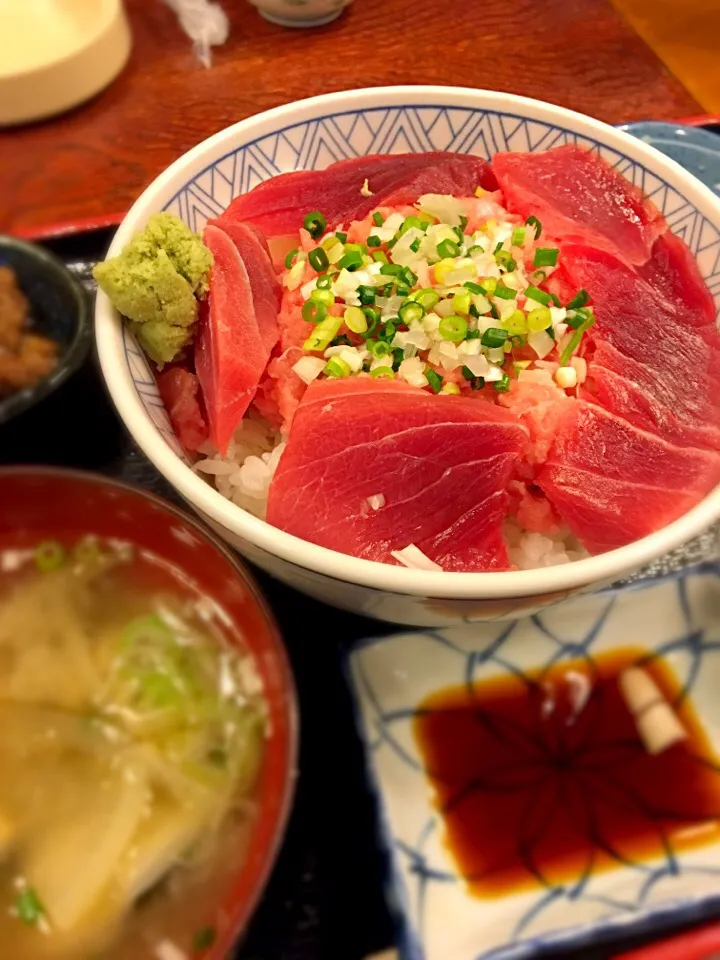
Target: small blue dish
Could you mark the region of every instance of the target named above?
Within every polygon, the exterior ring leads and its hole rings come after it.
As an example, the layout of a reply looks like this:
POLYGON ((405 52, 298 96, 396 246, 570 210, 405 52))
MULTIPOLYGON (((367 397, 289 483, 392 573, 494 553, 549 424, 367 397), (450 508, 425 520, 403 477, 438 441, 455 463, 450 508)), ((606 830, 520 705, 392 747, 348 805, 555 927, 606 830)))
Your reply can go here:
POLYGON ((59 343, 58 363, 52 373, 33 387, 18 391, 0 401, 0 426, 45 399, 72 376, 84 363, 92 343, 89 297, 80 283, 56 257, 39 247, 7 236, 0 236, 0 265, 9 267, 14 271, 21 289, 30 302, 32 327, 34 331, 59 343))
POLYGON ((681 165, 720 196, 720 136, 700 127, 656 121, 641 121, 624 125, 620 129, 651 145, 681 165))

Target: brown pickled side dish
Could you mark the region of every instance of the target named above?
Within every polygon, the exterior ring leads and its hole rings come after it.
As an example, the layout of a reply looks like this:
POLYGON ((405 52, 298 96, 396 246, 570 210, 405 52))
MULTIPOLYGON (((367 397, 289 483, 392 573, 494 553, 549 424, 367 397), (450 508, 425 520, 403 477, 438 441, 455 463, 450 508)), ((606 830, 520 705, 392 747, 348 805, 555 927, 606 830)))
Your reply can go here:
POLYGON ((53 371, 57 364, 58 346, 53 340, 32 332, 30 304, 20 288, 14 271, 10 267, 0 266, 0 399, 18 390, 34 386, 53 371))

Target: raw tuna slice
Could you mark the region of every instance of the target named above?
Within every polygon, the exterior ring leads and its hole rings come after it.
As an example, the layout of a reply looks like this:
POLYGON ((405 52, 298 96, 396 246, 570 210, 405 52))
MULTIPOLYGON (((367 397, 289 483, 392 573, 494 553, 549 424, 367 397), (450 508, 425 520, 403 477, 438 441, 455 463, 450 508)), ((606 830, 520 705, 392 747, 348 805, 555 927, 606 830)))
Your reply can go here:
POLYGON ((501 530, 508 507, 508 488, 527 440, 527 432, 510 413, 481 400, 435 396, 400 382, 375 381, 367 377, 337 381, 315 381, 308 389, 294 417, 291 435, 270 488, 267 521, 301 538, 344 553, 393 564, 392 552, 413 544, 446 570, 497 570, 509 567, 501 530))
POLYGON ((637 428, 597 407, 579 401, 569 410, 565 423, 559 431, 547 462, 538 475, 537 482, 558 513, 590 552, 596 553, 622 546, 651 533, 672 522, 692 507, 720 481, 720 457, 708 451, 678 447, 637 428))
POLYGON ((667 229, 666 223, 654 205, 636 188, 597 155, 575 146, 568 145, 537 154, 497 153, 491 163, 509 210, 525 218, 534 215, 542 222, 542 240, 579 240, 600 248, 619 252, 629 263, 640 264, 647 262, 655 239, 667 229))
MULTIPOLYGON (((270 356, 270 336, 267 320, 261 328, 253 292, 261 283, 260 276, 254 276, 252 282, 242 256, 232 238, 217 226, 207 225, 202 238, 214 256, 209 296, 200 320, 195 353, 195 363, 207 410, 212 440, 219 451, 224 453, 235 430, 253 398, 270 356)), ((262 313, 275 293, 261 289, 258 294, 262 313)))
POLYGON ((233 201, 220 219, 247 221, 264 232, 268 238, 297 233, 307 213, 318 209, 325 216, 329 228, 362 218, 381 204, 411 203, 424 193, 436 193, 472 196, 478 186, 492 191, 497 186, 489 164, 481 158, 467 155, 437 152, 419 154, 378 155, 337 162, 323 171, 299 171, 274 177, 233 201), (362 191, 366 179, 373 195, 365 196, 362 191))
POLYGON ((263 342, 270 352, 279 339, 279 331, 277 319, 282 297, 282 291, 271 262, 266 241, 262 233, 251 225, 219 218, 209 221, 208 225, 216 226, 226 232, 235 243, 248 275, 259 329, 263 342))
POLYGON ((584 245, 562 244, 562 267, 574 290, 584 288, 590 293, 597 323, 585 334, 591 346, 588 389, 581 394, 634 424, 676 444, 720 450, 720 337, 713 316, 695 307, 704 303, 692 272, 678 269, 671 283, 663 284, 652 275, 654 286, 612 255, 584 245), (688 291, 686 303, 676 297, 676 288, 688 291))
POLYGON ((207 441, 209 434, 207 422, 200 403, 200 385, 196 375, 180 366, 166 368, 156 376, 160 394, 165 405, 173 428, 184 448, 190 452, 196 451, 207 441))
POLYGON ((669 303, 674 304, 675 308, 684 310, 688 323, 702 327, 710 328, 706 332, 716 333, 716 307, 712 296, 704 282, 695 259, 684 241, 668 231, 655 242, 650 260, 645 264, 637 268, 641 276, 669 303))

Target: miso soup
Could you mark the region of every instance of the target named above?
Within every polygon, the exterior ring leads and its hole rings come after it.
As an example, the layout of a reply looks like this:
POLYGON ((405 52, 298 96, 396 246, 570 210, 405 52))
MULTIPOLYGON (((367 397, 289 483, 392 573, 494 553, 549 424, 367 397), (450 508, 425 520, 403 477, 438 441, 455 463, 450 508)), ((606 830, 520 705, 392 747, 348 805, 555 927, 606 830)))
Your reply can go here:
POLYGON ((85 538, 73 544, 44 543, 27 550, 0 551, 0 954, 13 960, 136 960, 193 957, 214 939, 208 924, 232 874, 236 872, 253 825, 255 784, 264 749, 266 714, 261 685, 250 657, 226 638, 221 614, 161 562, 126 545, 85 538))

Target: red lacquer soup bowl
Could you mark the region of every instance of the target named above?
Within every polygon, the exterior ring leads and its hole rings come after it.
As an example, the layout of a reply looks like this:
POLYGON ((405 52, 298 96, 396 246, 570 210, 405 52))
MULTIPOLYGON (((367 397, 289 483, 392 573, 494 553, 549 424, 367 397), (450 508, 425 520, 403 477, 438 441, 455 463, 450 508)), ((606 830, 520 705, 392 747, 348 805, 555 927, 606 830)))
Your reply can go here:
POLYGON ((298 729, 295 688, 287 657, 273 618, 254 581, 242 563, 198 522, 158 497, 135 488, 94 475, 51 468, 15 467, 0 469, 0 549, 29 546, 48 539, 66 540, 88 534, 128 541, 174 569, 189 592, 211 599, 227 614, 225 631, 232 641, 239 639, 253 657, 263 683, 269 723, 262 766, 256 793, 258 811, 242 851, 223 850, 223 858, 229 869, 221 891, 204 922, 214 930, 214 942, 203 950, 186 949, 187 957, 222 960, 244 929, 260 897, 279 849, 291 804, 295 778, 298 729))

